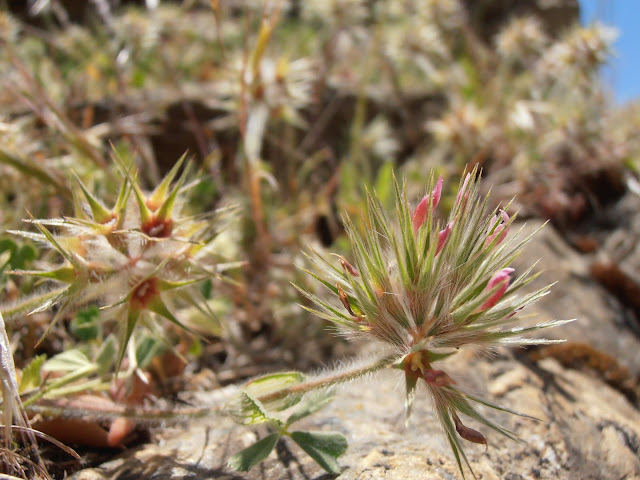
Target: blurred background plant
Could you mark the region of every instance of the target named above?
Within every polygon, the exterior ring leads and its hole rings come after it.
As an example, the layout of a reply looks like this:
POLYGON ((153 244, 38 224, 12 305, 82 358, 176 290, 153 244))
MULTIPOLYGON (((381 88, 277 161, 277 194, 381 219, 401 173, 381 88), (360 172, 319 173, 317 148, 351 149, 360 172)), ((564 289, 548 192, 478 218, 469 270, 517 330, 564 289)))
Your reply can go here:
MULTIPOLYGON (((512 8, 481 0, 402 1, 332 0, 326 2, 227 0, 84 2, 47 0, 3 3, 0 18, 0 276, 2 311, 27 410, 57 392, 89 391, 114 403, 145 401, 187 389, 188 379, 211 388, 272 370, 307 369, 351 353, 356 347, 323 334, 324 322, 310 319, 296 304, 306 302, 289 282, 318 295, 317 286, 292 265, 309 267, 303 248, 346 253, 348 246, 340 214, 358 215, 366 206, 366 189, 375 190, 384 208, 393 207, 392 170, 408 180, 407 197, 418 199, 428 171, 457 179, 467 165, 483 167, 482 190, 493 184, 492 203, 518 196, 510 209, 549 219, 572 240, 574 229, 601 207, 618 199, 638 170, 640 119, 637 104, 615 109, 597 74, 609 57, 614 33, 603 25, 579 26, 577 2, 558 9, 532 0, 512 8), (125 315, 133 299, 153 278, 159 282, 163 305, 141 301, 141 319, 125 315), (193 176, 175 164, 187 151, 192 157, 193 176), (187 335, 171 326, 178 322, 200 332, 201 337, 187 335), (173 194, 175 203, 162 214, 155 210, 173 194), (117 382, 112 378, 120 357, 124 367, 117 382), (125 324, 120 339, 113 336, 115 323, 125 324), (233 209, 236 221, 226 221, 233 209)), ((82 444, 99 437, 104 444, 125 441, 117 432, 108 440, 109 424, 82 444)), ((453 190, 443 191, 442 212, 454 205, 453 190)))

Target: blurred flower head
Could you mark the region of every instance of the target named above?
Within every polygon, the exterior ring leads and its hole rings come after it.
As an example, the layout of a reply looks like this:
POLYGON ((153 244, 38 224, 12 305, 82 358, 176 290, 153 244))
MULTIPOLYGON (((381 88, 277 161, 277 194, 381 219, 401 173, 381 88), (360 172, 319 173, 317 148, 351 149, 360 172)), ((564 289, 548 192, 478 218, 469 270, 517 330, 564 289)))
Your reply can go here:
POLYGON ((617 35, 616 29, 597 24, 585 28, 577 27, 568 31, 562 38, 551 46, 542 56, 536 66, 538 73, 543 76, 566 82, 574 82, 576 78, 587 79, 606 61, 611 51, 611 46, 617 35))
POLYGON ((428 131, 433 134, 437 143, 444 145, 448 145, 467 153, 471 154, 478 150, 478 146, 486 143, 491 132, 488 113, 481 109, 472 102, 459 99, 461 100, 454 100, 448 111, 443 114, 438 120, 429 121, 426 126, 428 131))
POLYGON ((529 61, 537 57, 544 49, 548 42, 548 38, 539 20, 535 17, 514 18, 500 31, 495 40, 497 51, 503 59, 523 65, 528 65, 529 61))

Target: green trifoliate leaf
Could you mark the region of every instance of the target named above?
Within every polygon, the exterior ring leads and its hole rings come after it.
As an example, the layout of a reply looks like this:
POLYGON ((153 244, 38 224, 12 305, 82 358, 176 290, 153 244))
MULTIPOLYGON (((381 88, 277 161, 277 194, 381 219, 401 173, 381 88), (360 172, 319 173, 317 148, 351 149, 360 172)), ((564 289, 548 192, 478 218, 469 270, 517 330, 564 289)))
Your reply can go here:
POLYGON ((227 406, 225 410, 237 423, 244 425, 251 425, 270 422, 277 425, 283 424, 281 420, 270 415, 262 403, 251 395, 245 392, 240 392, 227 406))
POLYGON ((47 372, 54 371, 74 371, 91 366, 92 362, 88 359, 84 353, 77 349, 73 349, 61 353, 51 358, 43 365, 42 370, 47 372))
POLYGON ((280 433, 273 433, 231 457, 228 461, 228 466, 235 471, 247 472, 254 466, 268 457, 268 456, 274 448, 280 436, 280 433))
POLYGON ((35 389, 41 386, 41 373, 42 367, 46 359, 46 355, 38 355, 23 369, 22 376, 19 387, 19 392, 22 393, 35 389))
POLYGON ((305 376, 298 372, 284 372, 264 376, 253 380, 246 384, 242 391, 227 406, 226 410, 237 423, 248 425, 268 422, 280 426, 284 424, 283 420, 269 412, 278 412, 297 404, 302 399, 302 393, 289 391, 292 387, 304 381, 305 376))
POLYGON ((268 375, 252 380, 245 386, 244 391, 248 394, 255 398, 260 398, 264 406, 270 411, 279 412, 296 404, 302 399, 302 394, 294 392, 288 393, 284 392, 283 395, 269 397, 269 396, 301 383, 305 380, 305 376, 299 372, 282 372, 268 375))
POLYGON ((337 462, 337 458, 346 452, 348 445, 347 439, 342 434, 335 432, 307 432, 297 431, 290 434, 291 438, 325 470, 330 473, 337 474, 341 473, 341 468, 337 462))
POLYGON ((295 411, 286 421, 286 425, 290 425, 297 421, 310 415, 321 409, 333 400, 334 396, 334 392, 331 390, 322 390, 308 393, 300 403, 296 406, 295 411))

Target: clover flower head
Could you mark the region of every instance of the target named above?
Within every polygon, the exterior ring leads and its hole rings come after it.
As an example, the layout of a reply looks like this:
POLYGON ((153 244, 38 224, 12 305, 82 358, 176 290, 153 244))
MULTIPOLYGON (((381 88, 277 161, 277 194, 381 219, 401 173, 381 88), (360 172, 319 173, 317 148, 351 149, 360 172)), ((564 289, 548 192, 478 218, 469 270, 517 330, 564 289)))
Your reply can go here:
POLYGON ((567 322, 562 320, 530 326, 512 326, 519 321, 518 312, 548 293, 549 286, 524 295, 521 291, 534 277, 529 269, 519 275, 509 265, 530 238, 519 239, 518 234, 507 236, 514 219, 503 210, 488 211, 488 197, 480 198, 478 192, 478 172, 476 168, 461 180, 454 205, 445 221, 438 220, 435 210, 442 193, 442 177, 435 184, 432 176, 429 193, 412 210, 406 196, 406 189, 395 183, 396 213, 391 217, 374 195, 369 195, 365 226, 361 230, 347 217, 346 224, 352 247, 353 264, 338 254, 340 266, 316 253, 312 260, 321 272, 311 274, 337 296, 339 303, 321 298, 309 292, 302 292, 317 306, 308 310, 330 321, 345 333, 382 341, 397 353, 397 367, 404 372, 407 389, 406 411, 409 415, 418 382, 424 382, 463 476, 463 462, 469 466, 459 438, 487 445, 484 435, 462 423, 461 416, 466 416, 514 440, 517 436, 487 418, 474 407, 475 402, 504 410, 463 390, 439 363, 464 348, 488 352, 498 346, 549 343, 556 340, 526 338, 525 334, 567 322))
POLYGON ((216 275, 222 270, 205 249, 215 238, 214 223, 205 219, 184 215, 182 211, 186 190, 185 181, 189 174, 189 164, 177 177, 184 160, 183 156, 152 193, 143 192, 129 166, 119 163, 123 177, 120 191, 114 206, 109 208, 93 195, 78 177, 73 193, 76 216, 45 220, 31 219, 27 221, 36 227, 39 232, 13 231, 9 233, 28 238, 58 252, 60 260, 55 263, 41 263, 38 270, 16 270, 13 274, 35 276, 49 281, 53 288, 35 294, 34 298, 4 309, 15 315, 32 308, 31 303, 39 305, 32 313, 58 306, 51 325, 68 313, 81 306, 93 303, 111 311, 119 324, 120 341, 117 368, 118 370, 135 327, 142 319, 155 320, 162 318, 186 330, 191 330, 174 312, 177 305, 208 309, 195 284, 216 275))

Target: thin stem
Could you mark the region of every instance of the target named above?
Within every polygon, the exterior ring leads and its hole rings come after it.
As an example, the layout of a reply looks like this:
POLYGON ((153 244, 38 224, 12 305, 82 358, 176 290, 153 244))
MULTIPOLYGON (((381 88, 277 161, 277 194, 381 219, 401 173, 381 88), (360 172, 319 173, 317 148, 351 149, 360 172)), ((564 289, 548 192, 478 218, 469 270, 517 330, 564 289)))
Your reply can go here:
POLYGON ((51 391, 62 387, 92 374, 98 369, 97 365, 91 364, 87 366, 71 372, 59 378, 48 384, 46 384, 35 394, 24 401, 23 404, 25 408, 31 405, 35 402, 43 397, 51 391))
MULTIPOLYGON (((105 418, 127 417, 144 422, 156 422, 179 418, 196 418, 223 413, 224 405, 199 408, 164 409, 140 408, 136 406, 120 405, 116 404, 108 405, 103 405, 98 402, 88 403, 81 399, 42 399, 40 394, 37 399, 30 398, 27 407, 28 412, 39 413, 48 416, 69 416, 71 411, 74 416, 81 415, 95 415, 105 418)), ((371 364, 318 378, 286 388, 258 397, 259 402, 266 402, 276 400, 292 394, 298 394, 347 382, 390 366, 397 361, 397 355, 384 357, 371 364)))
POLYGON ((131 418, 137 421, 154 423, 173 419, 196 418, 217 414, 223 410, 222 406, 214 407, 171 409, 155 409, 151 408, 116 404, 108 405, 102 405, 98 402, 90 404, 79 399, 58 399, 52 400, 44 399, 35 404, 31 405, 26 409, 32 413, 39 413, 45 416, 70 417, 75 417, 83 415, 114 419, 120 417, 131 418))
POLYGON ((397 355, 390 355, 379 360, 374 363, 365 366, 330 374, 326 376, 314 379, 272 392, 256 398, 263 403, 280 399, 292 394, 306 393, 310 391, 332 386, 340 383, 344 383, 388 367, 397 361, 397 355))

